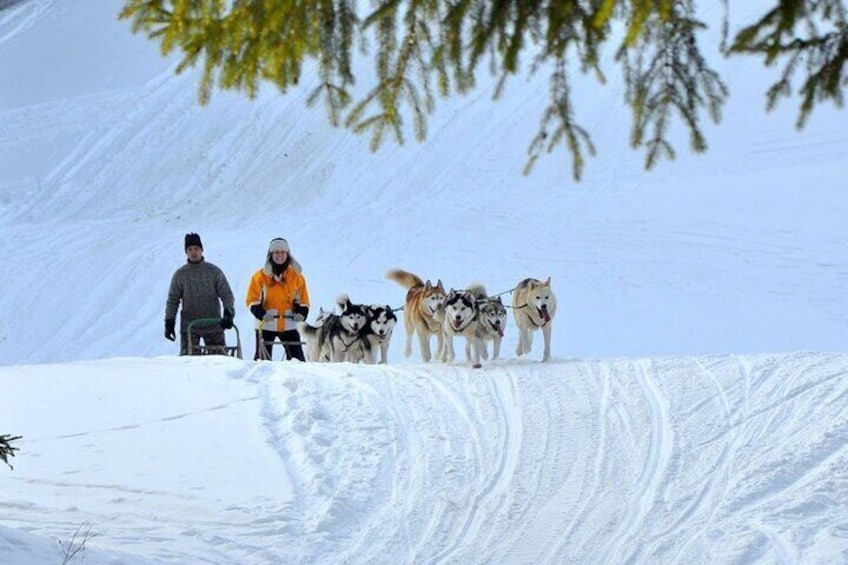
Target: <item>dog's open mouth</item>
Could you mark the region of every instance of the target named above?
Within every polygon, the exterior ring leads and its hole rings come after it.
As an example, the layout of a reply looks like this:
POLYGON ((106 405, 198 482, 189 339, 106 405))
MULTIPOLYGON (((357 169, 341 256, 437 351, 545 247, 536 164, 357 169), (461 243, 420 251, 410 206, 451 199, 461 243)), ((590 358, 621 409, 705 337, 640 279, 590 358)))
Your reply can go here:
POLYGON ((541 317, 544 321, 546 323, 550 321, 550 319, 548 311, 546 306, 542 306, 542 307, 538 309, 541 317))

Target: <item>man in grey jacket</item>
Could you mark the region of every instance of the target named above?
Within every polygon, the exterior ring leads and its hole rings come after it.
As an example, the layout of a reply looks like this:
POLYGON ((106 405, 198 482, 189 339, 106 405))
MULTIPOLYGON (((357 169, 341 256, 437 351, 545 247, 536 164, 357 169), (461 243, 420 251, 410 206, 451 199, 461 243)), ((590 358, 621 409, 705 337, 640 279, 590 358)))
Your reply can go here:
POLYGON ((180 355, 188 355, 188 326, 192 321, 202 318, 220 318, 219 324, 192 327, 192 349, 198 347, 201 337, 207 349, 225 345, 224 329, 233 327, 234 307, 234 297, 224 273, 215 265, 205 261, 200 236, 194 232, 185 235, 185 251, 188 262, 178 269, 172 277, 165 309, 165 338, 172 341, 176 340, 175 329, 176 315, 181 303, 180 320, 180 355), (223 317, 221 313, 221 302, 223 306, 223 317))

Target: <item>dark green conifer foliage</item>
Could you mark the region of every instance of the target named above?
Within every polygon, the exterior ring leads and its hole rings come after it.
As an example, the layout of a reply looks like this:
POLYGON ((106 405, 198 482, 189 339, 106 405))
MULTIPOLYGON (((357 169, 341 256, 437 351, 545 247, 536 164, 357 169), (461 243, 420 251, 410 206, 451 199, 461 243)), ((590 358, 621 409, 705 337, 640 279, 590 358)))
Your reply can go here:
MULTIPOLYGON (((603 85, 602 54, 614 54, 624 76, 626 100, 632 110, 631 146, 645 151, 645 166, 650 169, 661 159, 676 156, 668 131, 676 119, 689 131, 691 148, 699 153, 708 147, 701 125, 705 117, 717 123, 729 91, 702 52, 697 39, 709 30, 696 17, 696 0, 170 0, 126 0, 120 17, 132 20, 133 29, 159 42, 164 55, 178 49, 183 55, 177 72, 199 64, 203 70, 199 93, 200 103, 207 104, 214 88, 239 90, 254 98, 262 81, 275 84, 283 94, 298 83, 306 65, 320 80, 308 99, 310 106, 323 100, 332 124, 370 135, 372 149, 377 150, 389 135, 402 144, 409 129, 420 142, 427 136, 427 116, 435 111, 436 99, 473 90, 482 69, 498 77, 494 97, 501 95, 509 78, 526 68, 528 74, 545 73, 550 85, 550 100, 542 110, 539 132, 530 142, 525 172, 529 172, 542 154, 564 145, 571 157, 574 179, 579 179, 587 156, 596 153, 587 130, 577 123, 571 84, 576 73, 592 75, 603 85), (374 83, 357 86, 352 63, 356 56, 374 60, 374 83)), ((722 33, 722 53, 761 56, 766 66, 783 65, 779 80, 766 91, 767 108, 772 109, 781 98, 794 96, 793 80, 801 74, 798 127, 802 127, 817 103, 828 100, 841 107, 846 86, 844 68, 848 52, 848 31, 845 8, 841 0, 773 0, 777 5, 729 39, 730 0, 720 0, 725 9, 722 33)))
POLYGON ((761 55, 765 65, 772 66, 781 61, 783 66, 780 78, 767 90, 767 109, 773 109, 781 97, 789 98, 793 95, 792 80, 798 73, 802 76, 799 94, 801 98, 800 110, 796 126, 801 129, 817 103, 829 100, 841 108, 844 102, 844 90, 848 84, 844 69, 848 55, 848 23, 846 19, 846 8, 841 0, 817 0, 797 1, 782 0, 757 21, 741 30, 734 39, 728 50, 732 54, 746 54, 761 55))
POLYGON ((9 434, 2 434, 0 437, 0 459, 11 468, 13 468, 8 459, 15 456, 15 452, 20 449, 11 445, 16 440, 22 439, 22 436, 13 436, 9 434))

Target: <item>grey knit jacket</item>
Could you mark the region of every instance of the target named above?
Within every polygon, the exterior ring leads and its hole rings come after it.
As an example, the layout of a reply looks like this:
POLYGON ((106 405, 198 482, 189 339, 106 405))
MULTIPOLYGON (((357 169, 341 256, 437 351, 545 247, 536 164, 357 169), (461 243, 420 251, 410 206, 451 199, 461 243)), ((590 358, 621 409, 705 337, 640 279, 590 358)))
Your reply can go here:
POLYGON ((223 272, 216 266, 203 260, 197 263, 188 262, 175 272, 171 280, 165 311, 165 319, 176 319, 177 310, 182 302, 182 309, 180 313, 180 324, 181 332, 186 332, 188 324, 195 319, 209 317, 221 317, 220 302, 224 308, 234 314, 234 296, 223 272))

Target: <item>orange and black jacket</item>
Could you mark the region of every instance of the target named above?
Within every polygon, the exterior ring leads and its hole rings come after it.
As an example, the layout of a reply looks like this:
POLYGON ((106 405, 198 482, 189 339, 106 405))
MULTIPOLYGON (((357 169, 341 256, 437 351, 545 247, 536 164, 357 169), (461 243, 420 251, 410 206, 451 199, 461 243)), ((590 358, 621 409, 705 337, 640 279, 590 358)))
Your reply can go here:
POLYGON ((279 332, 296 329, 296 323, 292 316, 296 313, 301 313, 304 317, 308 314, 309 296, 305 280, 296 261, 291 261, 288 267, 279 275, 274 275, 269 257, 264 268, 258 270, 252 277, 248 286, 246 297, 246 305, 256 317, 256 309, 252 307, 257 305, 267 314, 277 315, 276 319, 257 320, 257 327, 266 330, 279 332))

